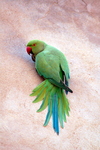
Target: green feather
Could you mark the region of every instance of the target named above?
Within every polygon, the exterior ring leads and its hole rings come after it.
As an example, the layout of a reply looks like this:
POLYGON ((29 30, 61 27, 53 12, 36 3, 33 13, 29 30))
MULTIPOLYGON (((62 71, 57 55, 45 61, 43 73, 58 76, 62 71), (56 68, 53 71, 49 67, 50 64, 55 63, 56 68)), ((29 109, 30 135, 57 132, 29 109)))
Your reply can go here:
POLYGON ((37 112, 41 112, 42 111, 47 107, 48 103, 48 99, 50 95, 50 92, 53 86, 53 85, 48 82, 48 80, 44 80, 46 81, 43 81, 43 84, 39 84, 33 91, 35 91, 30 95, 32 96, 36 96, 37 93, 37 96, 35 100, 34 99, 33 103, 36 103, 42 100, 43 100, 43 101, 40 107, 37 111, 37 112))
POLYGON ((37 111, 38 112, 40 112, 44 110, 48 105, 48 101, 50 94, 51 93, 47 93, 43 101, 42 102, 41 106, 40 107, 37 111))
POLYGON ((52 113, 52 100, 50 96, 48 103, 49 101, 48 106, 48 111, 44 125, 45 126, 47 126, 51 117, 52 113))
POLYGON ((35 92, 41 88, 43 88, 44 84, 45 84, 45 80, 37 86, 32 92, 35 92))
POLYGON ((57 90, 55 86, 54 85, 50 93, 50 95, 48 101, 48 111, 44 125, 44 126, 48 126, 46 125, 48 124, 52 114, 52 106, 54 99, 52 99, 52 98, 56 91, 57 90))
POLYGON ((34 99, 33 103, 36 103, 42 100, 43 100, 43 99, 45 96, 46 91, 46 87, 44 87, 37 96, 35 100, 34 99))
POLYGON ((68 100, 65 95, 64 90, 63 92, 63 96, 62 94, 63 98, 63 102, 64 106, 63 104, 65 112, 69 117, 69 113, 70 109, 68 100))

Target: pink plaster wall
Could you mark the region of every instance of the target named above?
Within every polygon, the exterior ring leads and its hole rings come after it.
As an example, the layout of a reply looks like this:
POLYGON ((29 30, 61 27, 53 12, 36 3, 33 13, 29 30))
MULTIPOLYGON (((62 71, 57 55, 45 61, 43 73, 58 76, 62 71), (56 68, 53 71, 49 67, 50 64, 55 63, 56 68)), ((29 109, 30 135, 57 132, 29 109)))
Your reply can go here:
POLYGON ((100 150, 100 0, 36 0, 37 1, 29 0, 20 0, 14 1, 8 0, 0 1, 0 75, 0 150, 100 150), (71 109, 70 116, 67 123, 65 124, 65 128, 60 130, 60 134, 58 137, 53 131, 51 124, 51 120, 47 127, 43 127, 43 123, 45 119, 46 111, 37 114, 36 111, 39 107, 41 103, 32 104, 33 97, 29 97, 29 95, 33 89, 42 81, 35 71, 33 62, 24 49, 28 41, 34 39, 40 39, 56 47, 62 51, 68 59, 71 73, 70 87, 73 89, 74 93, 68 95, 71 109))

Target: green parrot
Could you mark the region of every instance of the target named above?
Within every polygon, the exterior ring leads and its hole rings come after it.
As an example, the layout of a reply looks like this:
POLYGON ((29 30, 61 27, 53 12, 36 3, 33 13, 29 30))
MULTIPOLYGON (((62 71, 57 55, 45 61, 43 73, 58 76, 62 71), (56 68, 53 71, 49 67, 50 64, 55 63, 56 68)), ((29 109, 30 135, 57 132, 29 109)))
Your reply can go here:
POLYGON ((44 124, 44 126, 47 126, 52 115, 53 128, 56 133, 59 134, 59 126, 61 126, 61 128, 64 128, 64 122, 66 122, 66 115, 69 116, 69 113, 70 109, 68 100, 66 97, 65 92, 66 94, 69 92, 73 93, 73 91, 67 86, 69 86, 68 81, 70 77, 68 63, 63 53, 56 48, 45 43, 45 42, 38 40, 31 40, 27 45, 26 49, 28 54, 32 56, 32 59, 35 63, 35 67, 38 74, 44 78, 44 81, 37 86, 32 92, 33 93, 29 95, 32 96, 36 96, 36 99, 32 102, 35 103, 42 101, 42 103, 40 107, 37 111, 37 112, 41 112, 42 111, 47 107, 48 107, 48 110, 44 124))

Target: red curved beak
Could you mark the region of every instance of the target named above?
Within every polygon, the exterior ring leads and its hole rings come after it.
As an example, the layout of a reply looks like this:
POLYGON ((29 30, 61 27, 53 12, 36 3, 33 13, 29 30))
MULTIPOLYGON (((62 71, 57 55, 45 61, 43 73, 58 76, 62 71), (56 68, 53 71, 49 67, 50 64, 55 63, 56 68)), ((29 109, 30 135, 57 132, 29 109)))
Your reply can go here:
POLYGON ((30 55, 31 51, 32 53, 32 48, 30 47, 26 47, 26 50, 29 55, 30 55))

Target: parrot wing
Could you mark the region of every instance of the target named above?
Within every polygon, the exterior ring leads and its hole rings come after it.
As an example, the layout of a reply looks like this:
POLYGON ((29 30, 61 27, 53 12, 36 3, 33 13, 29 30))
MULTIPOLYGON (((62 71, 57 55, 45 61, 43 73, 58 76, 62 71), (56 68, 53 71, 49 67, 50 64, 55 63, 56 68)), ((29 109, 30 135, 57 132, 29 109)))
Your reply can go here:
MULTIPOLYGON (((63 57, 64 55, 60 52, 58 50, 54 51, 56 50, 52 51, 44 51, 40 53, 36 56, 36 61, 35 65, 36 69, 40 76, 42 76, 47 79, 53 84, 57 86, 66 90, 67 91, 66 94, 68 91, 72 93, 72 91, 63 81, 61 77, 61 73, 62 75, 63 73, 64 71, 64 74, 67 76, 65 77, 68 78, 68 74, 66 73, 70 70, 69 69, 67 64, 67 72, 66 69, 66 65, 64 64, 66 59, 63 61, 64 58, 63 57)), ((66 79, 66 81, 65 79, 66 83, 69 81, 66 79)))
MULTIPOLYGON (((69 81, 68 81, 70 78, 69 68, 68 63, 64 55, 62 54, 60 58, 60 60, 61 68, 63 72, 65 79, 64 77, 64 82, 67 87, 69 86, 69 81)), ((69 90, 65 90, 66 92, 67 95, 69 90)), ((70 91, 71 93, 73 92, 71 91, 70 91)))
POLYGON ((36 69, 38 72, 40 76, 42 76, 47 79, 52 79, 58 82, 60 82, 61 78, 59 73, 60 71, 59 63, 59 59, 56 55, 55 57, 54 54, 47 52, 44 51, 40 53, 36 56, 36 61, 35 65, 36 69))
POLYGON ((67 80, 70 78, 69 69, 68 63, 64 55, 62 54, 60 58, 60 61, 61 67, 65 75, 67 80))

